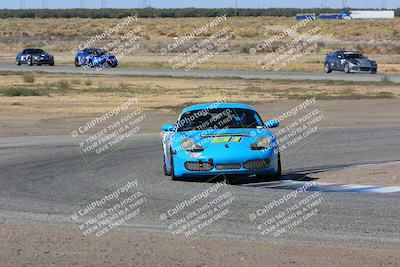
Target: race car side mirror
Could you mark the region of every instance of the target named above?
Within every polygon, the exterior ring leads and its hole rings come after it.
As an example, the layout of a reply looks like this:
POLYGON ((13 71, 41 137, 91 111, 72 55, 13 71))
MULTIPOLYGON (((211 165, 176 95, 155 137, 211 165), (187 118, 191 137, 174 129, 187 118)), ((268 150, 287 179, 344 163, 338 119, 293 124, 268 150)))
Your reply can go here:
POLYGON ((279 121, 270 120, 265 123, 265 124, 267 127, 268 128, 274 128, 278 127, 280 123, 279 122, 279 121))
POLYGON ((173 124, 164 124, 164 126, 163 124, 161 128, 162 130, 163 131, 174 131, 174 127, 175 128, 173 124))

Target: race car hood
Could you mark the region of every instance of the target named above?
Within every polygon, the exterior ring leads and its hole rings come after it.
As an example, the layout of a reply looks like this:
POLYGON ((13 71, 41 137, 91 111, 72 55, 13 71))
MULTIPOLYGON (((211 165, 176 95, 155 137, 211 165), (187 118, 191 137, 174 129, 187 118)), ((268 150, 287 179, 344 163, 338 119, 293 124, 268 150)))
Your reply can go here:
POLYGON ((200 145, 207 149, 212 147, 224 145, 232 145, 238 148, 241 147, 248 147, 258 139, 259 137, 264 136, 268 137, 272 140, 275 140, 275 136, 269 131, 265 128, 259 127, 261 128, 243 129, 230 129, 208 130, 196 131, 178 132, 174 133, 173 140, 174 145, 179 146, 181 141, 186 138, 190 138, 200 145))
POLYGON ((369 67, 371 66, 373 61, 369 60, 371 59, 363 58, 359 58, 357 59, 349 59, 349 63, 350 62, 354 64, 359 65, 362 67, 369 67))

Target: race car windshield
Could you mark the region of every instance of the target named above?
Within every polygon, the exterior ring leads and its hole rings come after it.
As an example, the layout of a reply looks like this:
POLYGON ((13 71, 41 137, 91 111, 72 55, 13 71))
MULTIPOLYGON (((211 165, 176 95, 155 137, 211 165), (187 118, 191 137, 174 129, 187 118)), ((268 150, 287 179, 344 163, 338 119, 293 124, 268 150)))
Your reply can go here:
POLYGON ((255 111, 246 109, 236 108, 218 108, 214 109, 210 109, 196 110, 188 112, 182 114, 178 122, 177 131, 205 130, 209 129, 244 128, 255 128, 258 126, 263 126, 263 122, 259 116, 255 111))
POLYGON ((365 57, 361 54, 359 53, 351 53, 349 54, 344 54, 344 57, 347 59, 354 59, 363 58, 365 57))
POLYGON ((41 49, 28 49, 27 52, 29 54, 37 55, 38 54, 45 54, 45 52, 41 49))

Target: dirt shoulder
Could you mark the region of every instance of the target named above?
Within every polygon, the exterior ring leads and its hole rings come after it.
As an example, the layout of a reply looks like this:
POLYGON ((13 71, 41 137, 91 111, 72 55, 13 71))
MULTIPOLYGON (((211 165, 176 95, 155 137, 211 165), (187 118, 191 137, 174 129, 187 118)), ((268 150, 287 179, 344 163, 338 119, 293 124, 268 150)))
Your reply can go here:
POLYGON ((62 230, 34 228, 19 228, 2 225, 0 233, 0 257, 2 261, 2 266, 385 266, 396 265, 400 260, 400 255, 396 249, 381 249, 359 248, 340 246, 286 245, 266 244, 255 242, 235 240, 216 240, 187 238, 138 233, 111 234, 102 240, 87 238, 72 230, 62 230))
MULTIPOLYGON (((72 130, 85 124, 97 116, 101 115, 126 101, 127 97, 108 97, 106 103, 103 97, 84 98, 80 97, 64 99, 46 98, 41 100, 30 97, 0 99, 0 106, 3 102, 3 113, 9 110, 9 114, 0 115, 0 137, 36 136, 57 135, 69 135, 72 130), (4 101, 19 101, 23 106, 11 106, 4 101), (82 114, 76 113, 81 110, 82 114)), ((314 108, 318 108, 325 114, 325 119, 321 122, 320 127, 331 127, 335 128, 348 127, 387 127, 400 125, 400 114, 397 110, 400 104, 400 98, 392 99, 352 100, 317 100, 314 108)), ((144 107, 147 118, 141 125, 141 133, 158 133, 162 124, 175 122, 183 106, 181 102, 174 107, 144 107)), ((299 104, 302 100, 271 100, 263 103, 252 104, 257 110, 264 120, 278 116, 299 104)), ((139 108, 144 103, 139 101, 139 108)), ((286 126, 284 121, 281 126, 286 126)))
POLYGON ((400 161, 389 163, 351 167, 343 169, 317 173, 307 175, 312 178, 316 178, 318 182, 323 182, 345 184, 373 185, 380 186, 400 186, 400 161))

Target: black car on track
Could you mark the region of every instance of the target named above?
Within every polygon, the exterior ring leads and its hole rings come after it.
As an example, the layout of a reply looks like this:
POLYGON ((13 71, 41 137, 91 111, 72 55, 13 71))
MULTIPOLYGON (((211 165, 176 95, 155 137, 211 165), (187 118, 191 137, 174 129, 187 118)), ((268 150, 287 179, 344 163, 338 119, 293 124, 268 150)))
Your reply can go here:
POLYGON ((39 66, 43 64, 54 66, 54 57, 43 50, 42 49, 34 48, 28 48, 17 54, 16 59, 16 63, 17 65, 26 64, 30 66, 37 65, 39 66))

